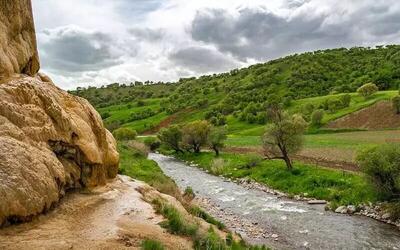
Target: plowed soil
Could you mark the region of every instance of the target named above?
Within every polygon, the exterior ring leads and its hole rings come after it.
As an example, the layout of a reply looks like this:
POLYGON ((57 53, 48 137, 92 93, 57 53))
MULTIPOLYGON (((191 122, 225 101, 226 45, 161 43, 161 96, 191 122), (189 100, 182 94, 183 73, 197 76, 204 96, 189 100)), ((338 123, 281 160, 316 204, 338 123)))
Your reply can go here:
POLYGON ((370 130, 387 129, 400 128, 400 114, 397 114, 394 112, 390 101, 381 101, 371 106, 345 116, 329 123, 325 128, 336 129, 365 129, 370 130))

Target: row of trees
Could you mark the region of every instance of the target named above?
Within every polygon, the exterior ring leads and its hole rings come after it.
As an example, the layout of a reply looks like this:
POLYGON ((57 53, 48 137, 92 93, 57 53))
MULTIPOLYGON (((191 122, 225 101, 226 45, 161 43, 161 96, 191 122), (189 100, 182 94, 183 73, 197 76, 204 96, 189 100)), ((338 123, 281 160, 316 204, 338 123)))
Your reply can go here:
POLYGON ((187 124, 183 126, 173 125, 167 128, 161 129, 157 136, 161 143, 178 153, 182 153, 185 151, 199 153, 203 147, 208 147, 215 152, 218 157, 220 151, 224 146, 224 142, 227 137, 226 127, 218 127, 212 126, 208 121, 202 120, 204 121, 195 121, 187 124))

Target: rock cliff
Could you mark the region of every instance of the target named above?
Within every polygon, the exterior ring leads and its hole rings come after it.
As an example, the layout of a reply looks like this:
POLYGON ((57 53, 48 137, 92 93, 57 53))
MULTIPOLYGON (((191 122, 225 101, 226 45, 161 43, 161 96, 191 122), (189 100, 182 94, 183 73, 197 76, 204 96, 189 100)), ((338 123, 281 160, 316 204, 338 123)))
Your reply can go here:
POLYGON ((104 127, 100 116, 90 104, 84 99, 73 96, 55 86, 48 77, 37 73, 39 69, 39 64, 31 6, 30 0, 18 0, 14 1, 0 1, 0 161, 0 225, 10 222, 25 221, 33 216, 49 209, 58 202, 67 190, 73 188, 90 187, 103 184, 110 178, 114 178, 117 174, 119 159, 114 138, 104 127))

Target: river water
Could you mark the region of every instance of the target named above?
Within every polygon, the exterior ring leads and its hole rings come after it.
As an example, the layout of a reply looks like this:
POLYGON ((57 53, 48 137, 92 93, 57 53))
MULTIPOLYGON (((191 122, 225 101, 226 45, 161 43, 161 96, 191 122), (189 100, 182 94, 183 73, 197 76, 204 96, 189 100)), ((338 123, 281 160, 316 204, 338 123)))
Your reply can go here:
MULTIPOLYGON (((209 199, 211 203, 226 212, 246 221, 250 221, 266 232, 276 234, 272 237, 259 239, 243 236, 252 243, 265 244, 276 249, 400 249, 400 232, 396 227, 362 216, 351 216, 339 214, 324 210, 324 205, 309 205, 305 203, 282 198, 259 190, 249 189, 232 182, 228 182, 221 178, 209 174, 197 168, 189 166, 183 162, 173 158, 159 154, 150 154, 149 158, 157 162, 166 175, 174 179, 181 189, 191 186, 198 196, 209 199)), ((224 217, 218 219, 224 222, 224 217)))

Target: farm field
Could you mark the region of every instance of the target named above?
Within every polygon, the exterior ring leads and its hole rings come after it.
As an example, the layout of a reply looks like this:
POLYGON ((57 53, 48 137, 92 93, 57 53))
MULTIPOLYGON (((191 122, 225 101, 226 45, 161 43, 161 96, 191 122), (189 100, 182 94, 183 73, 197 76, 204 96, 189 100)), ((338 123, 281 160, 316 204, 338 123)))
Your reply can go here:
MULTIPOLYGON (((322 134, 311 134, 305 135, 304 149, 298 154, 301 156, 319 159, 325 159, 331 161, 354 163, 354 159, 357 151, 367 147, 387 143, 400 143, 400 130, 383 130, 381 131, 362 131, 346 132, 322 134)), ((261 146, 261 138, 258 136, 234 136, 228 136, 227 143, 227 147, 244 148, 252 148, 255 150, 260 150, 261 146)))

